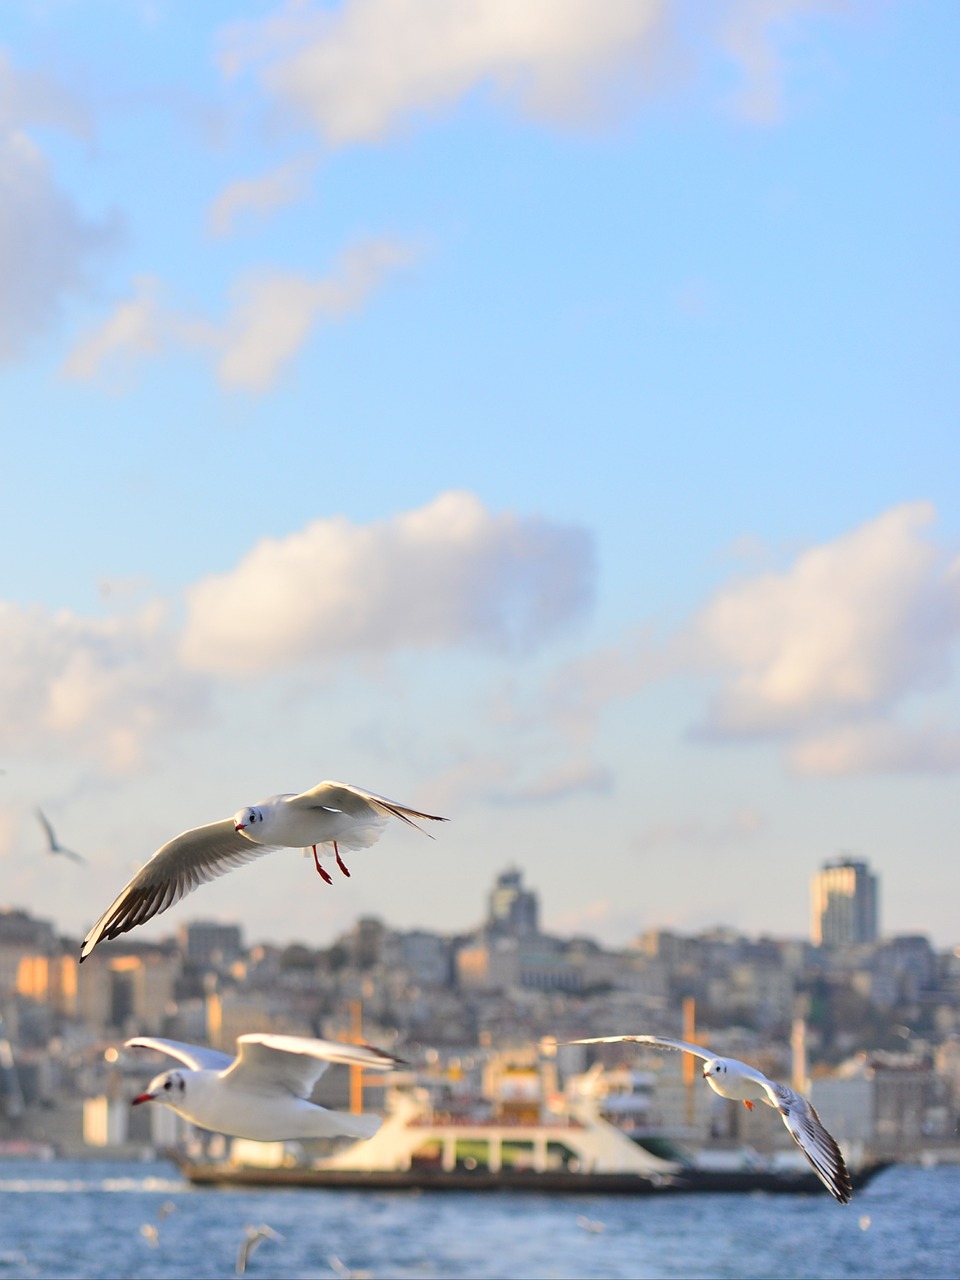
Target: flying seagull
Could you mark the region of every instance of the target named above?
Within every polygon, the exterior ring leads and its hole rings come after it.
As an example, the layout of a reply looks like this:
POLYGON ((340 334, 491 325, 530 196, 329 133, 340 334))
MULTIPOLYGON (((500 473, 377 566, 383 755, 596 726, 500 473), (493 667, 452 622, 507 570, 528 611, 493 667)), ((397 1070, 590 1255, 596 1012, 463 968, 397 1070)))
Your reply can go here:
POLYGON ((251 1033, 238 1036, 236 1058, 217 1050, 154 1037, 136 1037, 126 1041, 126 1047, 152 1049, 179 1060, 187 1069, 171 1069, 155 1077, 144 1092, 133 1099, 133 1106, 156 1100, 197 1126, 231 1136, 260 1141, 281 1141, 342 1135, 357 1139, 370 1138, 382 1124, 380 1117, 370 1114, 355 1115, 328 1110, 309 1101, 314 1084, 332 1062, 376 1070, 390 1070, 402 1062, 393 1055, 366 1045, 346 1044, 294 1036, 251 1033))
POLYGON ((287 847, 312 850, 317 872, 328 884, 333 881, 320 862, 318 847, 326 854, 332 852, 343 875, 350 876, 339 851, 366 848, 377 841, 390 816, 422 831, 414 820, 447 821, 442 817, 421 812, 343 782, 326 781, 301 794, 283 794, 240 810, 231 818, 189 830, 162 846, 130 881, 87 934, 80 950, 81 963, 103 939, 113 939, 154 917, 200 885, 244 863, 276 849, 287 847))
POLYGON ((265 1223, 256 1228, 251 1224, 246 1224, 244 1237, 239 1247, 236 1263, 236 1274, 241 1276, 245 1273, 250 1257, 263 1240, 268 1239, 281 1240, 285 1238, 265 1223))
MULTIPOLYGON (((159 1248, 159 1226, 152 1223, 143 1223, 140 1228, 140 1234, 152 1248, 159 1248)), ((162 1224, 166 1217, 176 1210, 176 1205, 171 1201, 166 1201, 159 1209, 157 1215, 157 1224, 162 1224)))
POLYGON ((58 840, 51 824, 41 809, 36 809, 36 815, 45 832, 48 844, 48 850, 50 854, 64 856, 78 863, 84 863, 85 859, 77 853, 61 845, 58 840))
POLYGON ((822 1124, 817 1113, 808 1100, 782 1083, 771 1081, 756 1069, 735 1059, 717 1057, 700 1046, 652 1035, 618 1035, 572 1041, 581 1044, 635 1042, 689 1053, 703 1060, 703 1077, 714 1091, 723 1098, 742 1102, 751 1111, 755 1101, 762 1101, 778 1110, 787 1129, 824 1185, 840 1203, 848 1203, 852 1197, 851 1180, 838 1144, 822 1124))
POLYGON ((331 1269, 340 1280, 372 1280, 372 1272, 362 1269, 358 1270, 350 1267, 346 1264, 335 1254, 330 1254, 327 1259, 331 1269))

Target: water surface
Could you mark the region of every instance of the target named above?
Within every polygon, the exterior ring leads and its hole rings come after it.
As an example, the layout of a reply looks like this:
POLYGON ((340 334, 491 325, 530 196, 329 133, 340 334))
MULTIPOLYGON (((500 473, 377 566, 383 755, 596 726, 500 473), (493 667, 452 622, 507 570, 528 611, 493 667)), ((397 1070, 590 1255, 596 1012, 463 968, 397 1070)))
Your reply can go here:
POLYGON ((268 1224, 285 1238, 265 1241, 249 1259, 247 1277, 309 1278, 334 1276, 338 1265, 380 1277, 479 1277, 550 1278, 775 1278, 877 1277, 960 1278, 960 1168, 895 1167, 883 1173, 847 1206, 838 1206, 828 1194, 804 1196, 745 1195, 565 1196, 531 1193, 356 1192, 352 1191, 192 1189, 172 1165, 58 1161, 50 1163, 0 1162, 0 1278, 58 1276, 102 1280, 118 1277, 229 1277, 236 1274, 237 1251, 247 1224, 268 1224))

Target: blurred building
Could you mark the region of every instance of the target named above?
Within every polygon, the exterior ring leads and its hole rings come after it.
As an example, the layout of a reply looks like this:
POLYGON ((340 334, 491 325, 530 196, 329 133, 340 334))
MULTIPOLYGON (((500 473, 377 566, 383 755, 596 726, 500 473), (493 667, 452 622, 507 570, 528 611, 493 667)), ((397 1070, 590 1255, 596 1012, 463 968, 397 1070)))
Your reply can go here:
POLYGON ((874 943, 878 937, 879 897, 879 880, 864 861, 841 858, 825 862, 811 882, 812 934, 814 943, 819 946, 835 947, 874 943))
POLYGON ((489 896, 487 921, 485 927, 488 933, 504 934, 515 937, 539 932, 539 902, 536 893, 524 888, 522 873, 517 868, 512 868, 499 875, 489 896))
POLYGON ((130 1035, 163 1033, 165 1019, 173 1006, 175 985, 183 964, 177 945, 125 943, 119 940, 109 947, 98 948, 78 969, 76 985, 77 1016, 94 1032, 130 1035))
POLYGON ((177 935, 187 964, 203 967, 229 965, 244 954, 243 934, 239 925, 205 920, 196 920, 181 926, 177 935))
POLYGON ((34 918, 24 911, 5 908, 0 911, 0 996, 10 995, 17 990, 22 960, 32 957, 51 957, 57 950, 56 936, 51 922, 34 918))

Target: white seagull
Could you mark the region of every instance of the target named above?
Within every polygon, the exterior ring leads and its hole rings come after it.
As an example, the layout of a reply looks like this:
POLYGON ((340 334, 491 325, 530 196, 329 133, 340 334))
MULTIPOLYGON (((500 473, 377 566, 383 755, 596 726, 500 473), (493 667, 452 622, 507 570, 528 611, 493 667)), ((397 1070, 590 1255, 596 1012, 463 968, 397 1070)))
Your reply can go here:
POLYGON ((264 1239, 283 1240, 283 1235, 277 1232, 265 1223, 256 1228, 251 1224, 246 1225, 244 1238, 239 1246, 236 1264, 236 1274, 241 1276, 245 1273, 249 1259, 253 1253, 264 1239))
MULTIPOLYGON (((159 1248, 159 1226, 152 1223, 143 1223, 140 1228, 140 1233, 147 1242, 151 1248, 159 1248)), ((171 1200, 160 1206, 157 1216, 157 1223, 161 1224, 169 1214, 175 1211, 176 1206, 171 1200)))
POLYGON ((85 859, 77 853, 61 845, 58 840, 51 824, 41 809, 36 809, 36 815, 46 835, 49 854, 64 856, 78 863, 84 863, 85 859))
POLYGON ((736 1059, 717 1057, 702 1047, 677 1040, 651 1035, 619 1035, 578 1040, 570 1043, 586 1044, 632 1042, 686 1052, 704 1060, 703 1077, 715 1092, 726 1099, 741 1101, 751 1111, 755 1101, 762 1101, 778 1110, 787 1129, 824 1185, 840 1203, 848 1203, 852 1197, 852 1184, 842 1154, 836 1141, 823 1125, 811 1102, 785 1085, 770 1080, 758 1070, 736 1059))
POLYGON ((383 1121, 373 1114, 355 1115, 327 1110, 309 1101, 313 1086, 331 1062, 377 1070, 390 1070, 402 1061, 389 1054, 366 1045, 339 1043, 294 1036, 250 1033, 239 1036, 237 1058, 216 1050, 153 1037, 136 1037, 126 1041, 126 1047, 153 1049, 183 1062, 188 1070, 173 1069, 156 1076, 145 1091, 132 1100, 134 1105, 156 1100, 201 1128, 256 1141, 283 1141, 318 1137, 345 1136, 357 1139, 371 1138, 383 1121))
POLYGON ((390 816, 422 831, 413 820, 447 821, 441 817, 415 810, 343 782, 325 781, 302 794, 284 794, 239 810, 233 817, 188 830, 162 846, 133 877, 84 938, 80 955, 81 963, 103 939, 113 939, 161 913, 199 885, 268 852, 285 847, 312 849, 317 872, 328 884, 333 882, 319 861, 318 846, 326 855, 332 852, 343 875, 350 876, 340 854, 340 848, 351 850, 371 846, 379 837, 390 816))

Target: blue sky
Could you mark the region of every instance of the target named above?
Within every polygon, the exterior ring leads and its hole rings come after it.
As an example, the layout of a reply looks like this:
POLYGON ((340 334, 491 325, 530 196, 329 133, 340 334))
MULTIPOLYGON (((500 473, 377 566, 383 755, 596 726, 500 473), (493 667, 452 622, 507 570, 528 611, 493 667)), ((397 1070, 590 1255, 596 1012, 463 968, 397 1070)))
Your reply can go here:
POLYGON ((207 887, 140 931, 159 938, 190 917, 240 920, 249 938, 327 943, 361 913, 452 932, 475 924, 493 876, 515 862, 541 895, 545 926, 619 944, 652 925, 805 935, 809 877, 825 858, 852 851, 881 873, 883 927, 957 945, 960 577, 958 510, 958 101, 955 64, 960 15, 954 3, 612 0, 601 10, 586 0, 347 0, 333 4, 45 3, 6 6, 0 40, 0 356, 3 386, 5 568, 0 589, 0 897, 84 933, 138 865, 170 836, 272 794, 342 778, 451 818, 435 841, 393 829, 329 890, 295 854, 271 856, 207 887), (88 868, 46 860, 33 810, 39 803, 88 868))

